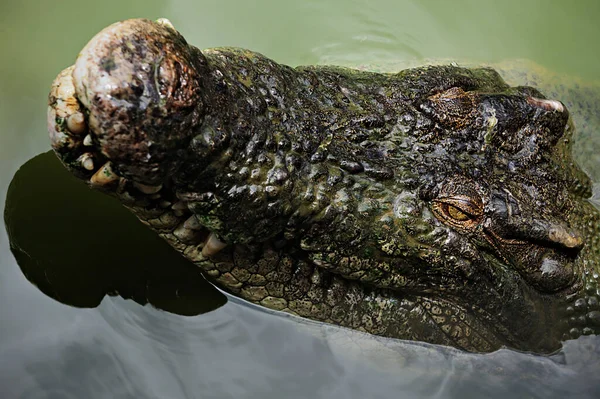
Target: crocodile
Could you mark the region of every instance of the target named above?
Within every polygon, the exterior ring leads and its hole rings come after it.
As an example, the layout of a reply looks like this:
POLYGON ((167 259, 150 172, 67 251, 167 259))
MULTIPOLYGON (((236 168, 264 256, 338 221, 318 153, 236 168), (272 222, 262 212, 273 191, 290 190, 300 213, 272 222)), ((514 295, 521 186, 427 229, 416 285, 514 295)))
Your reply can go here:
POLYGON ((490 352, 502 347, 547 354, 559 349, 564 340, 600 333, 599 279, 600 265, 600 214, 590 201, 592 181, 572 159, 571 146, 574 125, 566 106, 530 86, 509 86, 494 68, 432 65, 385 73, 330 66, 284 66, 256 52, 236 48, 196 49, 166 20, 132 19, 106 27, 85 46, 74 64, 57 75, 49 94, 48 127, 52 148, 69 171, 92 187, 113 196, 190 261, 215 285, 234 295, 269 308, 386 337, 427 342, 478 352, 490 352))

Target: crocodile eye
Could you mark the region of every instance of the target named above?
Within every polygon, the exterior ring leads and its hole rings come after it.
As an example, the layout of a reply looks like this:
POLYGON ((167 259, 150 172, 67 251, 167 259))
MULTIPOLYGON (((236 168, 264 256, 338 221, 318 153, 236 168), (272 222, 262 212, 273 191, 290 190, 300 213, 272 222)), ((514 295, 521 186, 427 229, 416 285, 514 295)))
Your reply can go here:
POLYGON ((470 198, 463 196, 458 196, 454 197, 446 197, 433 200, 432 209, 435 216, 444 223, 462 230, 471 230, 475 228, 482 219, 483 211, 483 206, 480 201, 475 201, 470 198))
POLYGON ((449 216, 454 219, 458 221, 465 221, 470 219, 470 218, 467 214, 463 212, 458 208, 452 205, 446 205, 446 211, 449 216))

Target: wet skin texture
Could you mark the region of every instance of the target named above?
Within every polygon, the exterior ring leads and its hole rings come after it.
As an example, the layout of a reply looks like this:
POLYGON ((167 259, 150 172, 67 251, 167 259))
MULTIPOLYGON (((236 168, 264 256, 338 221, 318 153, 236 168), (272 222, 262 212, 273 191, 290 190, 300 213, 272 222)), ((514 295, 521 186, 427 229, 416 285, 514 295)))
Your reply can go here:
POLYGON ((54 150, 68 169, 94 187, 114 196, 204 272, 215 284, 238 296, 267 307, 384 336, 448 345, 472 351, 491 351, 502 346, 537 352, 558 350, 562 340, 600 332, 600 308, 598 304, 599 213, 588 201, 592 183, 571 159, 569 143, 573 130, 566 107, 529 87, 508 87, 494 70, 444 66, 416 68, 388 75, 333 67, 287 67, 251 51, 227 48, 198 51, 165 21, 130 20, 107 27, 84 48, 75 65, 62 72, 54 82, 49 99, 49 131, 54 150))

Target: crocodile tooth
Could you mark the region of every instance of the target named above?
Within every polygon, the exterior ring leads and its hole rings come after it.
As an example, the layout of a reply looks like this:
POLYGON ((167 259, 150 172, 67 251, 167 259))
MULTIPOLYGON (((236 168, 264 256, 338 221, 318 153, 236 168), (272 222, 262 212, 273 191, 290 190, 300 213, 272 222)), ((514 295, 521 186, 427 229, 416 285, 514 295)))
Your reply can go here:
POLYGON ((67 127, 69 131, 75 134, 81 134, 86 130, 86 126, 84 117, 81 112, 77 112, 67 117, 67 127))
POLYGON ((185 227, 191 230, 201 230, 203 227, 199 222, 196 216, 194 215, 193 215, 187 219, 184 223, 185 227))
POLYGON ((110 161, 107 162, 91 177, 90 182, 91 184, 99 186, 103 186, 113 182, 119 179, 119 177, 112 169, 110 161))
POLYGON ((211 233, 208 238, 202 249, 202 256, 207 257, 213 256, 225 248, 227 244, 219 240, 215 234, 211 233))
POLYGON ((188 208, 187 203, 184 201, 177 201, 172 207, 173 210, 187 210, 188 208))
POLYGON ((171 202, 164 200, 166 201, 161 201, 159 204, 160 207, 163 208, 167 208, 171 206, 171 202))
POLYGON ((94 164, 93 159, 90 153, 85 153, 80 157, 79 158, 79 162, 80 160, 82 167, 89 171, 90 171, 94 169, 94 164))
POLYGON ((202 235, 199 231, 190 229, 185 226, 185 223, 180 225, 173 231, 173 235, 181 242, 185 244, 196 244, 201 240, 202 235))
POLYGON ((92 138, 90 134, 87 134, 83 141, 83 145, 86 146, 92 146, 93 142, 92 143, 92 138))
POLYGON ((158 193, 162 188, 162 184, 161 184, 154 186, 150 185, 146 185, 139 183, 133 182, 134 186, 141 192, 149 195, 158 193))
POLYGON ((123 203, 127 204, 131 204, 135 203, 136 199, 130 193, 126 191, 122 191, 118 193, 119 197, 123 203))

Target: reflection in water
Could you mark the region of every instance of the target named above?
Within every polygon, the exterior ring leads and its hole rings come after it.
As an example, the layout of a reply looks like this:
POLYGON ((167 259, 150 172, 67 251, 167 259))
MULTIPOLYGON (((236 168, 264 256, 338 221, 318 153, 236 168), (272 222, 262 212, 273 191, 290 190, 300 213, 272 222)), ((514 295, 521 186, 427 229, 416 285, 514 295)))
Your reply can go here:
POLYGON ((106 295, 117 295, 144 304, 148 303, 173 313, 184 315, 195 315, 216 309, 226 302, 226 298, 202 277, 197 268, 181 256, 141 223, 115 200, 92 191, 70 175, 51 151, 33 158, 16 173, 8 190, 5 211, 5 221, 13 253, 24 275, 45 294, 63 303, 79 307, 96 307, 106 295))
POLYGON ((234 298, 217 312, 210 312, 198 317, 182 317, 178 315, 195 315, 215 309, 224 303, 224 296, 199 276, 197 270, 136 220, 115 201, 90 190, 70 176, 49 151, 29 161, 16 173, 7 195, 5 218, 13 252, 27 278, 48 295, 64 303, 82 307, 99 306, 96 311, 80 311, 70 324, 53 323, 49 330, 34 331, 16 346, 0 353, 0 386, 8 387, 7 397, 54 397, 59 398, 102 397, 147 398, 184 397, 339 398, 354 397, 387 398, 399 392, 405 397, 558 397, 599 397, 600 391, 597 377, 600 370, 600 337, 587 337, 567 342, 560 353, 547 357, 502 350, 484 355, 466 353, 450 348, 383 338, 283 315, 250 305, 234 298), (117 298, 101 299, 107 294, 117 294, 141 304, 148 303, 175 314, 166 313, 117 298))

